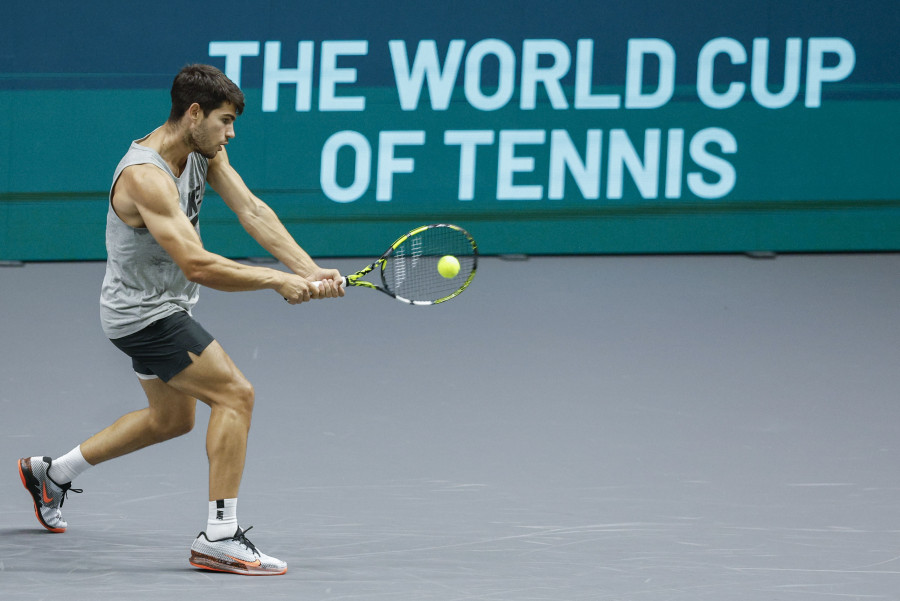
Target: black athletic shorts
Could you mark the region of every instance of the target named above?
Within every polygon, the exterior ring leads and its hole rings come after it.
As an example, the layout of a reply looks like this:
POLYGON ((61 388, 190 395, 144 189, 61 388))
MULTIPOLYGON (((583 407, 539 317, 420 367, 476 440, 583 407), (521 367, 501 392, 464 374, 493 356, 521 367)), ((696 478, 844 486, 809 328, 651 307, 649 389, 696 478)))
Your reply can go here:
POLYGON ((157 377, 166 383, 192 363, 188 352, 200 355, 214 339, 203 327, 184 311, 178 311, 151 324, 138 332, 121 338, 111 339, 113 344, 132 358, 133 369, 140 379, 152 379, 157 377))

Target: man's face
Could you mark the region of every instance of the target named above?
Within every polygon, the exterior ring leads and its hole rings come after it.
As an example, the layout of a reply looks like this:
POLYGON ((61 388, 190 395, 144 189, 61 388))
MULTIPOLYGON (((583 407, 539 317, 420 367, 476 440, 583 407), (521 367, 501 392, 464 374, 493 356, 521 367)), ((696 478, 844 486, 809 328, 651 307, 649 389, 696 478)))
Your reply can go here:
POLYGON ((213 159, 235 135, 233 123, 237 117, 235 107, 229 103, 225 103, 207 116, 201 116, 201 120, 190 130, 190 141, 193 148, 208 159, 213 159))

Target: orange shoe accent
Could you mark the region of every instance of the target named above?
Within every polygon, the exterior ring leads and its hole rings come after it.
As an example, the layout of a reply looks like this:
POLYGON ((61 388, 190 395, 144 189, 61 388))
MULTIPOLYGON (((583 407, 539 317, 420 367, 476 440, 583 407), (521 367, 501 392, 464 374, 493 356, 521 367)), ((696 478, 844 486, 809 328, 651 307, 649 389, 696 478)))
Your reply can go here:
POLYGON ((249 568, 255 568, 261 566, 261 561, 258 557, 254 562, 247 562, 239 559, 232 556, 226 556, 228 557, 236 562, 249 568))
POLYGON ((20 460, 16 463, 18 463, 18 467, 21 481, 22 481, 23 486, 27 489, 27 484, 25 475, 23 470, 22 461, 24 460, 20 460))
POLYGON ((46 483, 42 483, 42 496, 44 503, 48 504, 52 503, 53 499, 47 495, 46 483))
MULTIPOLYGON (((217 572, 235 574, 247 576, 262 576, 283 575, 287 573, 287 567, 280 571, 270 571, 249 569, 245 571, 236 566, 230 566, 220 561, 199 553, 193 551, 188 563, 195 568, 217 572)), ((227 556, 231 559, 250 568, 258 567, 262 564, 259 559, 252 563, 239 560, 231 556, 227 556)))

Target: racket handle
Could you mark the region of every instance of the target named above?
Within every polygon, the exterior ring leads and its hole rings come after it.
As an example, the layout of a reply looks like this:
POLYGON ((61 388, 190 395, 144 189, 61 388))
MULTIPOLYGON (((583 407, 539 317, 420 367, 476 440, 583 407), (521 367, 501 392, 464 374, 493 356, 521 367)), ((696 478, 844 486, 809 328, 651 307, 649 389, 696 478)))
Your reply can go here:
MULTIPOLYGON (((347 283, 347 279, 346 277, 342 277, 339 285, 345 287, 346 287, 347 283)), ((318 289, 321 285, 321 281, 314 281, 312 282, 318 289)), ((289 299, 285 298, 286 302, 289 299)))
MULTIPOLYGON (((339 284, 341 286, 346 287, 347 283, 347 279, 346 277, 342 277, 339 284)), ((321 286, 321 281, 314 281, 313 283, 317 288, 321 286)))

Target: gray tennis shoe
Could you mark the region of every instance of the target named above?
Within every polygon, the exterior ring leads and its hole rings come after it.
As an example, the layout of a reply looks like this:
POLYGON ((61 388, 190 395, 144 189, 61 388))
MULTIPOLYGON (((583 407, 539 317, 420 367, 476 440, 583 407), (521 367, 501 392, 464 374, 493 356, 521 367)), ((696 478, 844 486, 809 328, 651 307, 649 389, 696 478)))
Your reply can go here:
POLYGON ((208 570, 256 576, 269 575, 280 575, 287 572, 287 564, 280 560, 261 553, 246 537, 246 533, 250 528, 245 531, 239 527, 233 537, 210 541, 207 537, 205 532, 201 532, 192 544, 190 562, 195 567, 208 570))
POLYGON ((20 477, 23 485, 31 496, 34 503, 35 514, 38 520, 47 530, 57 533, 65 532, 67 528, 67 522, 62 518, 61 509, 68 492, 81 493, 81 489, 71 488, 71 483, 59 484, 53 481, 49 476, 48 472, 52 462, 50 457, 36 457, 19 459, 18 465, 20 477))

